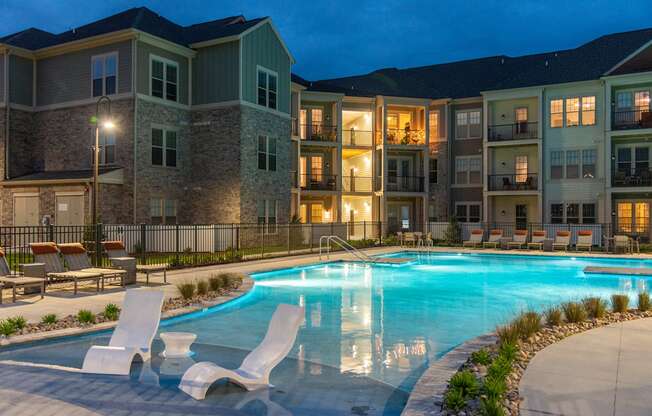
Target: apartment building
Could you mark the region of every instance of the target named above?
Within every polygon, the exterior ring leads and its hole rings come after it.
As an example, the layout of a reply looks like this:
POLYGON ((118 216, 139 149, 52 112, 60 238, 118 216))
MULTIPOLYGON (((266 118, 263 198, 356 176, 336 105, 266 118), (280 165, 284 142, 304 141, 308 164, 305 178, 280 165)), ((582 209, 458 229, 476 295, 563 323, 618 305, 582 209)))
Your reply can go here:
POLYGON ((97 124, 100 128, 99 218, 106 223, 156 223, 277 222, 288 221, 291 187, 286 175, 290 168, 290 69, 294 60, 269 17, 249 20, 236 16, 183 27, 146 8, 134 8, 64 33, 54 34, 32 28, 0 38, 0 93, 2 164, 2 225, 35 225, 46 222, 62 225, 88 223, 92 185, 92 151, 97 124), (109 130, 103 124, 109 117, 115 127, 109 130))

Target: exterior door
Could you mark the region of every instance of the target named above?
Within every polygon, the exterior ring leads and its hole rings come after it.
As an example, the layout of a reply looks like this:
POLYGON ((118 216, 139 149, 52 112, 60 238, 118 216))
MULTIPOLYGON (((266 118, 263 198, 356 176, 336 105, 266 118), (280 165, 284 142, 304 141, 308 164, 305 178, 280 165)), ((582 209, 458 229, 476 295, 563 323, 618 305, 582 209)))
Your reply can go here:
POLYGON ((18 196, 14 196, 14 207, 13 222, 14 226, 35 226, 39 225, 39 196, 18 196))
POLYGON ((648 237, 650 233, 650 203, 641 201, 617 202, 617 232, 622 233, 638 235, 648 237))
POLYGON ((515 225, 516 229, 527 229, 527 205, 523 204, 517 204, 515 208, 515 225))
POLYGON ((528 159, 527 155, 520 155, 515 157, 515 182, 518 184, 522 184, 527 181, 528 173, 528 159))
POLYGON ((83 195, 58 195, 56 198, 56 210, 55 225, 84 225, 84 206, 83 195))

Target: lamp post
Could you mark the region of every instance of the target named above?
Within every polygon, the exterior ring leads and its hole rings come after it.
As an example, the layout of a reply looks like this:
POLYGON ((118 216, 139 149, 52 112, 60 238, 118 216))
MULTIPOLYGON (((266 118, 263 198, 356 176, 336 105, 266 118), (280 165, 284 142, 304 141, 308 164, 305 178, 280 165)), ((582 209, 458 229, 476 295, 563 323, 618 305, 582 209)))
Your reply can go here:
POLYGON ((92 206, 92 224, 97 225, 97 206, 99 187, 98 181, 99 171, 99 146, 100 120, 100 106, 103 102, 107 104, 107 112, 108 114, 106 118, 102 120, 102 126, 107 130, 113 129, 114 125, 111 119, 111 102, 110 98, 106 96, 101 96, 96 103, 96 110, 94 122, 96 127, 95 136, 95 141, 93 149, 93 183, 92 206))

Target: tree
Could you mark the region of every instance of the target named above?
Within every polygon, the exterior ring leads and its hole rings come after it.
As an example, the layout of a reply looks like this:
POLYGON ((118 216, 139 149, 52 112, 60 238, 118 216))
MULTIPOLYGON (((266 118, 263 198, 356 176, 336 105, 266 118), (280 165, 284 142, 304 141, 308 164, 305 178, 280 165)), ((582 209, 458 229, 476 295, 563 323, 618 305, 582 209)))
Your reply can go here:
POLYGON ((453 245, 461 243, 461 228, 455 216, 452 216, 449 221, 447 228, 444 235, 444 240, 447 245, 453 245))

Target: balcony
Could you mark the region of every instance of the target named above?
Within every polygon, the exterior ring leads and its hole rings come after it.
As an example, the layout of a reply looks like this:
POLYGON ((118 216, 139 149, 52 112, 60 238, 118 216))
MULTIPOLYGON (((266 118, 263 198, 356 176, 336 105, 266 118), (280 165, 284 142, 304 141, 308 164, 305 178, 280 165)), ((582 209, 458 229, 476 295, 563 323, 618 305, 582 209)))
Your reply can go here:
POLYGON ((410 129, 387 129, 386 134, 386 140, 387 144, 396 145, 425 145, 425 134, 424 130, 410 129))
POLYGON ((518 123, 499 125, 493 125, 488 127, 488 142, 498 142, 514 140, 535 139, 538 137, 538 122, 520 122, 518 123))
POLYGON ((373 131, 365 131, 353 129, 343 129, 342 134, 343 145, 348 146, 371 146, 373 139, 373 131))
POLYGON ((537 173, 528 173, 526 174, 508 174, 488 175, 488 191, 521 191, 538 190, 538 177, 537 173))
POLYGON ((337 175, 311 174, 300 174, 299 177, 300 186, 302 190, 337 191, 337 175))
POLYGON ((337 142, 337 126, 324 125, 320 124, 302 124, 300 131, 300 136, 302 140, 307 140, 323 142, 337 142))
POLYGON ((424 192, 424 177, 420 176, 396 176, 390 174, 387 178, 386 191, 393 192, 424 192))
POLYGON ((652 128, 652 113, 649 107, 646 106, 642 107, 638 107, 631 109, 617 110, 612 113, 612 130, 622 130, 637 129, 652 128))
POLYGON ((373 188, 373 184, 372 177, 345 176, 343 176, 342 181, 343 192, 372 192, 373 188))
POLYGON ((615 172, 612 178, 612 186, 617 187, 643 187, 652 186, 652 170, 648 169, 637 169, 634 174, 620 170, 615 172))

